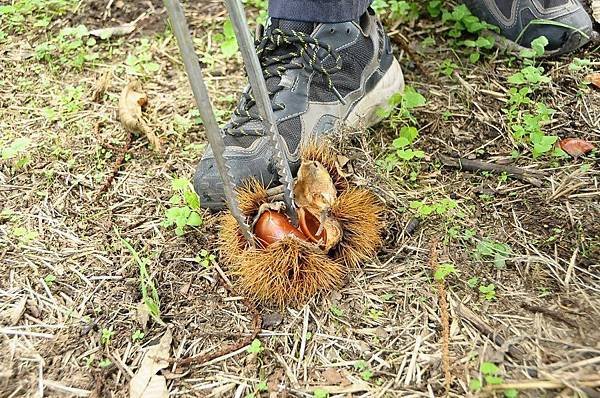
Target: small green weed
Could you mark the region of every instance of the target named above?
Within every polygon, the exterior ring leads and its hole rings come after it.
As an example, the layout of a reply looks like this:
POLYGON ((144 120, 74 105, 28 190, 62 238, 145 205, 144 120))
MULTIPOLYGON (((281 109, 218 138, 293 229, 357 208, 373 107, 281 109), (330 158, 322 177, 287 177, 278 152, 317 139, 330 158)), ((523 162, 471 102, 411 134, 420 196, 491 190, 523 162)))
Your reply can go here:
POLYGON ((6 146, 3 144, 0 150, 2 160, 6 161, 10 160, 14 162, 14 165, 17 170, 27 165, 31 160, 27 153, 27 151, 32 144, 32 140, 27 137, 19 137, 8 143, 6 146))
POLYGON ((0 26, 7 29, 8 32, 20 32, 27 29, 31 29, 31 27, 42 28, 49 26, 53 18, 64 14, 74 8, 78 2, 73 0, 17 0, 5 2, 6 4, 0 5, 0 26))
POLYGON ((254 339, 250 345, 248 346, 247 351, 249 353, 258 354, 265 350, 260 340, 258 339, 254 339))
POLYGON ((495 268, 500 269, 506 268, 506 261, 512 254, 512 250, 508 244, 486 239, 479 242, 475 249, 474 255, 476 259, 484 261, 493 261, 495 268))
POLYGON ((35 56, 38 61, 45 62, 55 67, 62 67, 67 66, 81 71, 85 63, 94 61, 99 58, 99 53, 92 51, 93 47, 97 44, 95 38, 89 36, 89 31, 83 24, 76 27, 67 27, 62 29, 57 36, 46 42, 41 43, 35 47, 35 56))
POLYGON ((48 274, 44 279, 44 281, 50 288, 52 285, 56 280, 57 279, 55 275, 51 274, 48 274))
POLYGON ((13 236, 17 238, 21 243, 26 244, 30 243, 37 239, 39 235, 36 231, 28 229, 24 227, 20 226, 16 227, 14 227, 11 231, 13 236))
POLYGON ((416 210, 417 214, 422 218, 425 218, 433 214, 442 215, 447 213, 454 209, 456 209, 458 205, 456 201, 448 198, 444 198, 438 202, 427 204, 422 201, 410 201, 410 208, 416 210))
POLYGON ((363 380, 367 382, 371 380, 374 374, 372 370, 369 367, 367 363, 363 360, 359 360, 354 363, 354 368, 359 372, 360 376, 363 380))
POLYGON ((496 297, 495 284, 491 283, 487 285, 480 285, 479 288, 479 292, 483 294, 484 299, 488 301, 493 301, 496 297))
POLYGON ((170 227, 175 226, 175 233, 179 236, 183 235, 185 226, 194 227, 202 226, 203 221, 200 212, 200 204, 199 199, 192 186, 189 180, 182 178, 176 178, 172 180, 172 188, 175 192, 168 202, 173 206, 166 210, 165 215, 166 219, 160 224, 164 227, 170 227))
POLYGON ((145 76, 153 74, 160 70, 160 64, 154 61, 152 49, 152 45, 149 39, 145 38, 142 38, 134 53, 129 53, 125 61, 127 72, 128 74, 145 76))
POLYGON ((326 390, 322 388, 316 388, 313 392, 313 397, 316 398, 328 398, 329 396, 329 392, 326 390))
POLYGON ((452 26, 447 35, 451 38, 450 45, 459 48, 466 50, 469 55, 469 62, 476 63, 481 58, 481 54, 487 50, 493 48, 495 41, 491 35, 483 36, 483 31, 488 30, 497 30, 497 28, 480 20, 470 12, 470 10, 463 4, 454 7, 451 11, 444 9, 442 12, 442 23, 452 26), (476 35, 475 39, 468 38, 461 40, 463 36, 471 36, 476 35))
POLYGON ((109 329, 103 328, 101 331, 101 336, 100 338, 101 344, 105 345, 109 345, 115 333, 112 328, 113 327, 107 328, 109 329))
POLYGON ((112 366, 112 361, 110 359, 106 358, 105 358, 100 361, 99 360, 98 366, 103 369, 109 367, 111 364, 112 366))
POLYGON ((136 330, 132 335, 132 342, 134 342, 139 341, 143 339, 145 335, 141 330, 136 330))
POLYGON ((219 44, 221 52, 225 58, 230 58, 236 55, 239 49, 238 45, 233 28, 232 21, 228 20, 223 23, 223 33, 219 33, 214 36, 215 42, 219 44))
POLYGON ((454 264, 449 263, 445 263, 439 265, 434 273, 434 279, 437 281, 442 281, 446 279, 450 274, 457 274, 454 264))
POLYGON ((373 308, 370 308, 368 314, 369 317, 376 322, 384 315, 384 312, 382 310, 378 310, 373 308))
POLYGON ((541 87, 551 82, 550 77, 546 76, 543 67, 536 65, 536 58, 544 54, 545 48, 548 44, 548 40, 543 36, 532 41, 532 48, 522 51, 524 67, 519 71, 509 77, 507 81, 512 85, 509 90, 508 107, 503 110, 515 141, 519 144, 530 148, 534 158, 551 153, 555 156, 566 156, 563 151, 554 146, 559 137, 544 134, 543 127, 550 122, 555 111, 541 102, 534 101, 532 97, 541 87))
POLYGON ((258 9, 259 13, 259 14, 256 19, 256 23, 264 25, 266 23, 268 16, 267 12, 268 4, 267 0, 242 0, 243 3, 249 5, 258 9))
POLYGON ((202 249, 199 254, 195 259, 199 264, 205 268, 209 268, 212 264, 213 265, 216 259, 215 255, 211 254, 206 250, 202 249))
MULTIPOLYGON (((488 362, 483 362, 480 366, 480 372, 483 378, 474 378, 470 380, 469 385, 469 389, 473 392, 480 392, 484 385, 496 385, 501 384, 505 381, 500 375, 500 370, 494 363, 488 362)), ((518 391, 515 389, 508 389, 504 391, 504 396, 507 398, 516 398, 518 395, 518 391)))
POLYGON ((140 289, 142 296, 142 301, 146 306, 149 313, 155 321, 162 324, 160 317, 160 301, 157 289, 147 269, 149 259, 145 258, 141 258, 137 252, 129 242, 121 237, 117 230, 115 229, 116 234, 122 244, 131 254, 138 266, 140 274, 140 289))
POLYGON ((342 317, 343 315, 343 310, 338 307, 334 305, 335 306, 331 306, 330 309, 331 314, 332 314, 337 317, 342 317))

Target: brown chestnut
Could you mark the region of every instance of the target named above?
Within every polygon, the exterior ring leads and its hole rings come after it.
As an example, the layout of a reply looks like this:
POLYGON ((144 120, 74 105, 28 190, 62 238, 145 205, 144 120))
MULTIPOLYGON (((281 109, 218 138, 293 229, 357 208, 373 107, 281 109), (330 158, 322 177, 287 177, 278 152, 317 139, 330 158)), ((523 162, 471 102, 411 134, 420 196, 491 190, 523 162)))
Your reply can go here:
POLYGON ((299 230, 293 226, 287 216, 271 210, 265 210, 260 216, 254 226, 254 232, 258 239, 266 246, 268 246, 291 235, 308 242, 308 238, 299 230))

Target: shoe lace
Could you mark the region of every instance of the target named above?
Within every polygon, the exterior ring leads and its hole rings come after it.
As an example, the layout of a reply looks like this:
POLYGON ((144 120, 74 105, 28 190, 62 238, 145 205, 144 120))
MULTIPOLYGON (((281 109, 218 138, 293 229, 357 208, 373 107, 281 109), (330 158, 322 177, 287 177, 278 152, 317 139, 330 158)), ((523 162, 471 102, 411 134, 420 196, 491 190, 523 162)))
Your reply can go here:
MULTIPOLYGON (((316 71, 324 75, 328 87, 340 101, 344 102, 343 98, 335 87, 331 75, 341 70, 342 63, 340 55, 330 45, 299 31, 276 28, 256 42, 256 49, 265 79, 276 77, 282 77, 287 70, 296 69, 305 69, 310 72, 316 71), (323 60, 330 55, 334 61, 333 66, 324 67, 323 60), (290 47, 291 51, 287 51, 283 54, 273 54, 282 46, 290 47), (327 55, 321 58, 317 57, 320 49, 324 50, 327 55)), ((234 111, 234 117, 229 126, 225 129, 225 133, 233 136, 242 135, 263 135, 260 129, 242 131, 239 127, 251 120, 263 120, 254 106, 256 102, 251 90, 242 94, 242 99, 234 111)), ((268 90, 269 97, 271 98, 285 87, 278 83, 274 89, 268 90)), ((272 101, 272 109, 275 111, 284 109, 286 105, 272 101)))

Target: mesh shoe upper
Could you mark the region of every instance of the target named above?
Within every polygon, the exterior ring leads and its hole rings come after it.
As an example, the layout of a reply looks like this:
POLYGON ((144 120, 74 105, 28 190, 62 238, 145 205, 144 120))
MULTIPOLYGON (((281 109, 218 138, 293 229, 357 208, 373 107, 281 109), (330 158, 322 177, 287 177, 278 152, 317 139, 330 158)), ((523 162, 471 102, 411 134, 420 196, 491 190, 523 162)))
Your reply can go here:
MULTIPOLYGON (((286 144, 285 148, 293 172, 298 164, 298 149, 302 141, 323 133, 332 128, 336 121, 344 120, 367 91, 372 88, 390 66, 393 58, 389 41, 385 36, 381 25, 372 13, 365 13, 359 21, 334 24, 316 24, 272 19, 262 35, 257 38, 257 50, 264 74, 279 132, 286 144)), ((272 151, 264 130, 251 90, 246 87, 229 123, 222 129, 226 150, 225 156, 231 167, 231 175, 237 183, 248 177, 254 177, 268 186, 277 180, 277 173, 271 161, 272 151)), ((222 186, 214 164, 212 152, 208 149, 198 167, 194 180, 194 184, 204 206, 213 207, 222 200, 222 186)))
POLYGON ((565 53, 575 50, 588 42, 592 32, 592 21, 579 0, 463 0, 473 13, 481 19, 500 28, 500 34, 507 39, 525 47, 529 47, 532 41, 541 36, 545 36, 549 42, 547 48, 551 55, 565 53))

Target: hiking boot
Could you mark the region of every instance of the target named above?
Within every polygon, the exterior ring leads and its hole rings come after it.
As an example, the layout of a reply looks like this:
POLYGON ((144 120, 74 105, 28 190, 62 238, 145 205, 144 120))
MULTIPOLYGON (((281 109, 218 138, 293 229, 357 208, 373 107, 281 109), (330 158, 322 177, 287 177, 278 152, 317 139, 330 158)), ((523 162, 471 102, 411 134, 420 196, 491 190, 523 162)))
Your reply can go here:
MULTIPOLYGON (((330 24, 298 22, 272 18, 264 32, 257 37, 257 50, 280 134, 285 142, 284 148, 294 175, 299 167, 299 150, 302 144, 332 131, 341 121, 353 127, 368 127, 381 120, 376 110, 384 106, 392 95, 403 90, 404 82, 399 64, 392 54, 390 42, 373 11, 369 9, 358 21, 330 24)), ((249 177, 254 177, 266 186, 274 186, 278 181, 278 175, 272 160, 272 147, 264 133, 264 128, 248 86, 244 91, 230 121, 222 130, 226 147, 225 156, 231 169, 232 176, 237 185, 249 177)), ((198 165, 194 180, 194 186, 204 208, 218 209, 224 208, 224 196, 222 182, 217 170, 212 152, 209 147, 198 165)))
POLYGON ((544 35, 549 42, 545 56, 551 56, 563 54, 578 49, 589 41, 593 32, 593 25, 590 17, 579 0, 463 0, 472 13, 481 19, 499 28, 501 34, 505 40, 500 39, 499 45, 509 48, 516 49, 530 48, 532 40, 544 35))

